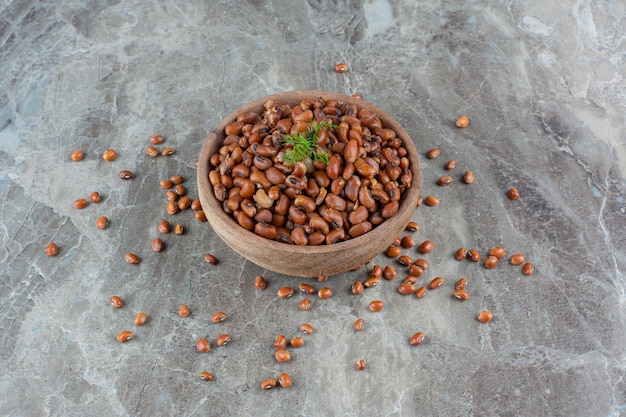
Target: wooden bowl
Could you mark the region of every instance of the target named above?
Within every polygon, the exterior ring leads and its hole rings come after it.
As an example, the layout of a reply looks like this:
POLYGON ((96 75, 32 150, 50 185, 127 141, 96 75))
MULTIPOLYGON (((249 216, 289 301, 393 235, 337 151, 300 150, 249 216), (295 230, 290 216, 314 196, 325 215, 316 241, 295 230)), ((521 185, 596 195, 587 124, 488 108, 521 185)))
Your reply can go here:
POLYGON ((382 110, 362 100, 340 94, 314 90, 301 90, 267 96, 244 105, 230 114, 211 132, 203 146, 198 160, 197 181, 200 201, 207 218, 214 231, 228 246, 253 263, 272 271, 292 276, 309 277, 328 276, 351 270, 364 264, 385 250, 401 234, 416 208, 421 186, 421 172, 418 154, 411 138, 398 122, 382 110), (273 241, 262 237, 240 226, 232 216, 223 211, 221 203, 215 198, 212 187, 208 179, 210 157, 219 149, 225 137, 224 130, 226 125, 236 120, 237 116, 244 111, 254 111, 260 114, 264 111, 264 104, 269 100, 292 105, 299 103, 304 99, 321 98, 328 100, 332 99, 346 103, 354 103, 360 108, 371 110, 377 114, 385 127, 393 129, 406 148, 413 177, 411 186, 405 190, 400 201, 400 207, 396 214, 362 236, 330 245, 310 246, 300 246, 273 241))

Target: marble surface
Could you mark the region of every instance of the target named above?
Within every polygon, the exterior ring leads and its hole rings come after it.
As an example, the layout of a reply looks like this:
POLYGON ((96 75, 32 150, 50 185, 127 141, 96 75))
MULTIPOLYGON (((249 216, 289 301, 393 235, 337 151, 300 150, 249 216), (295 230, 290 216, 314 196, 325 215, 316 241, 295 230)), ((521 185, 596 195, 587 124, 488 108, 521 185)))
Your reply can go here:
MULTIPOLYGON (((381 1, 71 1, 1 0, 0 17, 0 416, 626 416, 626 251, 626 82, 626 5, 621 0, 381 1), (367 269, 334 276, 324 284, 335 293, 328 301, 314 298, 311 311, 298 311, 299 294, 285 301, 276 297, 278 287, 298 284, 303 279, 275 274, 243 260, 188 212, 167 216, 159 180, 180 172, 192 196, 196 195, 194 162, 209 131, 228 113, 251 99, 293 89, 318 89, 360 95, 398 119, 412 136, 421 154, 436 146, 443 154, 436 160, 423 159, 423 194, 441 197, 438 208, 419 207, 412 218, 420 224, 415 241, 432 240, 437 248, 425 257, 431 265, 420 282, 442 275, 446 285, 421 299, 397 294, 398 278, 355 296, 348 292, 353 281, 367 278, 367 269), (509 253, 522 252, 536 265, 532 277, 503 261, 496 269, 452 259, 459 246, 485 251, 501 243, 509 253), (278 333, 296 337, 301 322, 310 322, 316 330, 286 365, 274 361, 272 343, 278 333), (149 247, 163 217, 186 225, 184 236, 165 235, 166 251, 156 254, 149 247), (436 186, 447 160, 456 159, 455 179, 468 169, 476 173, 474 185, 436 186), (161 132, 176 154, 151 160, 143 154, 150 136, 161 132), (230 333, 233 343, 200 355, 193 342, 203 336, 214 342, 220 333, 230 333), (288 371, 295 382, 290 389, 260 390, 261 380, 288 371), (468 276, 471 298, 462 303, 451 297, 453 281, 468 276), (103 201, 77 211, 72 202, 99 190, 103 201), (131 328, 137 337, 124 345, 115 341, 116 333, 131 328), (370 299, 386 300, 384 312, 375 314, 366 309, 370 299), (256 275, 264 275, 271 284, 263 293, 252 287, 256 275), (479 324, 475 314, 484 308, 495 314, 492 323, 479 324), (423 345, 411 347, 406 340, 418 330, 427 335, 423 345), (105 163, 99 155, 110 147, 120 152, 117 161, 105 163), (121 310, 111 309, 107 299, 115 293, 127 302, 121 310), (149 320, 141 329, 132 324, 135 312, 148 312, 149 320), (60 246, 59 255, 48 258, 42 249, 52 240, 60 246), (184 320, 175 314, 181 302, 189 304, 193 313, 184 320), (464 113, 471 119, 467 129, 454 128, 454 119, 464 113), (225 323, 213 324, 209 317, 219 309, 229 314, 225 323), (107 230, 97 230, 93 221, 103 214, 111 220, 107 230), (138 253, 143 262, 131 266, 122 259, 126 252, 138 253), (125 183, 116 176, 121 169, 133 170, 137 177, 125 183), (356 334, 351 325, 360 316, 369 323, 364 331, 356 334), (518 187, 522 196, 515 202, 505 197, 509 187, 518 187), (350 72, 338 75, 332 68, 341 61, 350 65, 350 72), (202 256, 213 252, 222 262, 210 267, 202 256), (72 163, 69 153, 81 148, 86 159, 72 163), (197 378, 203 369, 216 375, 210 383, 197 378), (359 373, 353 366, 362 357, 368 367, 359 373)), ((396 265, 382 254, 374 262, 396 265)))

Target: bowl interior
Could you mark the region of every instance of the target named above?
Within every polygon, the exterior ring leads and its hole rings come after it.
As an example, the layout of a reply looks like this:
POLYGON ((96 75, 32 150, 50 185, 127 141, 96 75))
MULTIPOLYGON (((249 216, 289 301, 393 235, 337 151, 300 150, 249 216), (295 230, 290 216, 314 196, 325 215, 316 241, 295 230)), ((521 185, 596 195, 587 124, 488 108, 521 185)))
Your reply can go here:
POLYGON ((216 233, 226 244, 249 260, 261 266, 274 271, 290 275, 311 276, 330 275, 349 270, 361 265, 371 259, 383 250, 401 233, 416 207, 420 192, 421 180, 421 172, 418 154, 411 138, 397 121, 380 109, 362 100, 340 94, 314 90, 301 90, 292 92, 281 93, 258 99, 239 108, 223 119, 210 134, 203 146, 198 161, 198 192, 202 206, 209 222, 216 233), (292 245, 266 239, 242 227, 228 214, 222 209, 222 205, 215 197, 208 179, 210 157, 220 148, 225 136, 224 127, 235 120, 243 111, 254 111, 261 114, 267 101, 272 100, 280 103, 293 105, 307 99, 320 98, 355 104, 360 108, 365 108, 378 114, 384 126, 394 130, 406 148, 413 177, 411 185, 402 195, 398 212, 390 218, 364 235, 331 245, 309 246, 292 245))

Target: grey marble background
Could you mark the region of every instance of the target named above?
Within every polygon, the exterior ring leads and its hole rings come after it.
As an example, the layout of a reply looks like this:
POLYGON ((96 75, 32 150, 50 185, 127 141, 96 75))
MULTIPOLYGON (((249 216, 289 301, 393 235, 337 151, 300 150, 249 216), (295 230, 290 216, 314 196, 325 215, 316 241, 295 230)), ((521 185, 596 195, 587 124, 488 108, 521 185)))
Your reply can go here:
MULTIPOLYGON (((626 416, 626 250, 626 81, 626 5, 622 0, 394 1, 65 1, 1 0, 0 11, 0 416, 626 416), (423 194, 441 197, 439 208, 418 207, 413 217, 420 225, 415 241, 433 240, 437 248, 426 257, 431 266, 420 282, 442 275, 447 283, 421 300, 396 293, 397 278, 355 297, 348 292, 353 281, 368 277, 365 269, 332 277, 326 284, 336 292, 330 300, 314 299, 311 311, 298 311, 301 294, 287 300, 276 299, 276 289, 303 281, 261 269, 237 255, 188 212, 167 216, 159 180, 180 172, 192 196, 196 195, 194 162, 209 131, 229 112, 251 99, 293 89, 318 89, 360 95, 397 118, 412 136, 421 154, 436 146, 443 152, 438 160, 423 159, 423 194), (522 252, 537 266, 532 277, 505 262, 491 271, 478 264, 454 261, 452 254, 462 245, 486 251, 501 243, 509 253, 522 252), (272 343, 278 332, 293 338, 301 322, 310 322, 316 330, 286 365, 274 361, 272 343), (149 247, 160 219, 169 218, 186 226, 186 235, 165 237, 166 251, 156 254, 149 247), (456 178, 469 168, 476 173, 476 184, 434 185, 448 159, 457 159, 456 178), (149 137, 160 132, 177 152, 172 157, 146 158, 149 137), (291 389, 260 390, 261 380, 288 371, 295 381, 291 389), (227 331, 233 343, 197 354, 193 342, 204 335, 212 341, 227 331), (450 297, 454 280, 468 276, 471 299, 462 303, 450 297), (71 203, 98 190, 104 200, 77 211, 71 203), (379 297, 388 303, 382 314, 369 313, 366 303, 379 297), (256 291, 251 284, 259 273, 271 282, 266 292, 256 291), (131 320, 140 309, 150 314, 146 325, 136 329, 131 320), (418 330, 428 336, 422 346, 411 347, 406 340, 418 330), (128 327, 137 337, 123 346, 114 336, 128 327), (114 311, 107 303, 113 293, 125 298, 126 307, 114 311), (492 310, 495 319, 487 325, 475 321, 477 311, 492 310), (47 257, 42 250, 52 240, 60 246, 59 256, 47 257), (182 302, 190 304, 192 316, 181 320, 175 312, 182 302), (131 266, 122 259, 126 252, 137 252, 143 262, 131 266), (104 214, 111 220, 108 230, 95 229, 94 220, 104 214), (227 321, 213 325, 209 317, 219 309, 228 313, 227 321), (369 323, 365 331, 355 334, 351 324, 360 316, 369 323), (133 171, 137 178, 123 183, 116 175, 122 168, 133 171), (111 164, 99 156, 110 147, 121 155, 111 164), (519 201, 509 201, 505 191, 514 185, 522 192, 519 201), (462 130, 453 126, 460 114, 470 117, 470 126, 462 130), (202 260, 209 251, 222 261, 214 268, 202 260), (338 75, 332 68, 341 61, 350 65, 350 72, 338 75), (213 382, 203 382, 196 376, 204 369, 215 374, 213 382), (82 148, 86 159, 72 163, 70 152, 82 148), (359 373, 353 367, 359 357, 369 366, 359 373)), ((375 261, 383 265, 395 263, 381 254, 375 261)))

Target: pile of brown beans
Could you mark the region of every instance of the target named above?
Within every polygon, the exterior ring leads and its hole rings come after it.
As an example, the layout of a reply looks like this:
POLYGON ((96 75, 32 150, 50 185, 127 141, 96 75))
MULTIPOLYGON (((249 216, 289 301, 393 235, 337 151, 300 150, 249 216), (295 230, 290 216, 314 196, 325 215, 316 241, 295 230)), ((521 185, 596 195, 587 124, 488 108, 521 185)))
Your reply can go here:
POLYGON ((294 107, 276 102, 267 102, 264 113, 244 112, 225 128, 225 139, 218 152, 211 156, 209 178, 216 199, 222 203, 224 211, 232 215, 239 225, 265 238, 296 245, 318 245, 335 243, 363 235, 395 214, 399 208, 401 195, 411 184, 413 178, 406 150, 394 131, 384 127, 378 115, 366 109, 359 109, 356 105, 320 99, 304 100, 294 107), (321 127, 316 142, 328 152, 329 163, 307 160, 293 164, 284 159, 290 145, 283 144, 283 135, 308 132, 313 122, 334 124, 337 128, 321 127))

